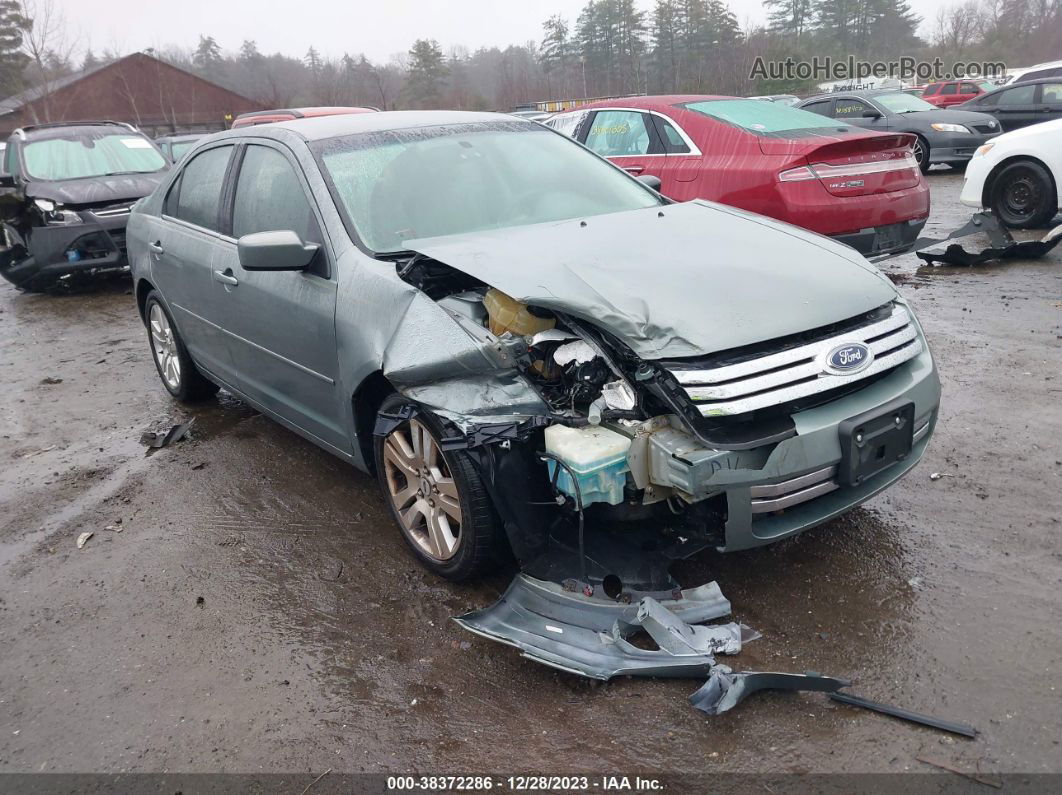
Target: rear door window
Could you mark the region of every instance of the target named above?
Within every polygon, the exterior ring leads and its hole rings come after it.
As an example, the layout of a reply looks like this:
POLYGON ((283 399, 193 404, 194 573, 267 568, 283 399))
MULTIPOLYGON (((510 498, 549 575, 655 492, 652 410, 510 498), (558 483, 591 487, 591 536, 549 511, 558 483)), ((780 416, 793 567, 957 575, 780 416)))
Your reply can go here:
POLYGON ((585 142, 587 147, 599 154, 606 157, 639 156, 651 153, 652 138, 647 121, 647 115, 636 111, 602 110, 596 113, 585 142))
POLYGON ((1055 106, 1062 106, 1062 81, 1059 82, 1042 84, 1042 102, 1055 106))
POLYGON ((997 105, 1002 106, 1033 104, 1035 96, 1035 84, 1027 84, 1004 90, 998 94, 997 105))
POLYGON ((195 156, 186 166, 167 199, 167 210, 171 210, 174 217, 200 227, 214 231, 219 230, 219 212, 222 189, 233 146, 223 146, 207 150, 195 156))

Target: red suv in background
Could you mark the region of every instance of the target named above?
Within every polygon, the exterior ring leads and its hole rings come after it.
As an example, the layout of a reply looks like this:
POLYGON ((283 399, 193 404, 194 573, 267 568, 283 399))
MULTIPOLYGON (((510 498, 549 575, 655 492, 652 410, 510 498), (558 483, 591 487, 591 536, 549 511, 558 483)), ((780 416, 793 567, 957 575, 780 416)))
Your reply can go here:
POLYGON ((545 124, 572 137, 636 176, 655 176, 661 180, 660 192, 675 201, 706 199, 769 216, 837 239, 868 255, 904 250, 915 241, 929 214, 929 191, 912 152, 913 135, 902 133, 877 133, 809 112, 759 100, 717 96, 628 97, 594 103, 551 118, 545 124))
POLYGON ((305 118, 324 116, 355 114, 373 112, 378 112, 376 108, 366 107, 350 107, 322 106, 299 108, 266 110, 243 113, 236 117, 232 125, 232 129, 248 126, 305 118))
POLYGON ((944 108, 961 104, 978 96, 993 90, 997 87, 989 81, 977 80, 952 80, 927 84, 920 97, 934 106, 944 108))

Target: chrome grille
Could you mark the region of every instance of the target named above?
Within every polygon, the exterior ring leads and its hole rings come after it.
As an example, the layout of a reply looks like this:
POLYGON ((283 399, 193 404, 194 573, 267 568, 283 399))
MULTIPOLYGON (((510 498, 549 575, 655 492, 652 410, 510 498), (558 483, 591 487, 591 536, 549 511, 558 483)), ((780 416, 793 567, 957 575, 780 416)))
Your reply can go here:
POLYGON ((99 218, 112 218, 130 215, 132 203, 131 203, 118 204, 91 211, 93 215, 99 218))
POLYGON ((838 488, 835 477, 837 466, 831 466, 781 482, 750 487, 751 514, 768 513, 785 509, 808 501, 838 488))
POLYGON ((707 418, 738 415, 799 400, 881 374, 917 356, 922 350, 923 345, 908 310, 900 304, 893 304, 889 316, 864 326, 787 350, 732 364, 706 369, 670 369, 672 373, 701 414, 707 418), (854 342, 866 344, 874 356, 868 367, 856 373, 839 375, 828 373, 824 365, 826 356, 836 347, 854 342))

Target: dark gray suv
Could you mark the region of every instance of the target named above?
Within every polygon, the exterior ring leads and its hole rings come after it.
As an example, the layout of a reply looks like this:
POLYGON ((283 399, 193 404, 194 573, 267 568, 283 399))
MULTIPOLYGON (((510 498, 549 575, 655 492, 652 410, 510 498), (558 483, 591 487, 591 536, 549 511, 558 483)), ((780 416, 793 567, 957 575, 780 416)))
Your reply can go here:
POLYGON ((936 422, 940 387, 929 349, 911 309, 879 271, 848 246, 765 217, 706 202, 672 203, 622 170, 548 127, 506 115, 401 111, 307 119, 223 132, 200 141, 157 192, 135 208, 128 230, 137 301, 160 378, 178 400, 204 398, 223 386, 283 425, 377 478, 385 499, 410 548, 432 571, 457 580, 483 571, 499 548, 509 547, 526 571, 587 593, 670 588, 666 563, 705 548, 742 549, 781 539, 843 513, 895 482, 920 460, 936 422))

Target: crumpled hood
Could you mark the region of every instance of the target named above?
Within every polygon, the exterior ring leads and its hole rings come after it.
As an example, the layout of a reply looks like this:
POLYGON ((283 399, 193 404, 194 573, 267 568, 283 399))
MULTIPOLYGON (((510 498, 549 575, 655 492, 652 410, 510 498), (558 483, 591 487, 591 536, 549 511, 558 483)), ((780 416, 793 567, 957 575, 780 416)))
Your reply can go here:
POLYGON ((475 277, 521 301, 577 316, 620 338, 644 359, 698 356, 812 329, 869 311, 896 298, 892 284, 855 251, 828 238, 771 219, 718 204, 698 201, 575 220, 408 241, 407 247, 475 277))
POLYGON ((168 173, 164 170, 147 174, 136 174, 54 181, 34 181, 27 186, 26 193, 29 198, 34 199, 38 198, 51 200, 69 206, 92 205, 102 205, 139 199, 150 194, 168 173))

